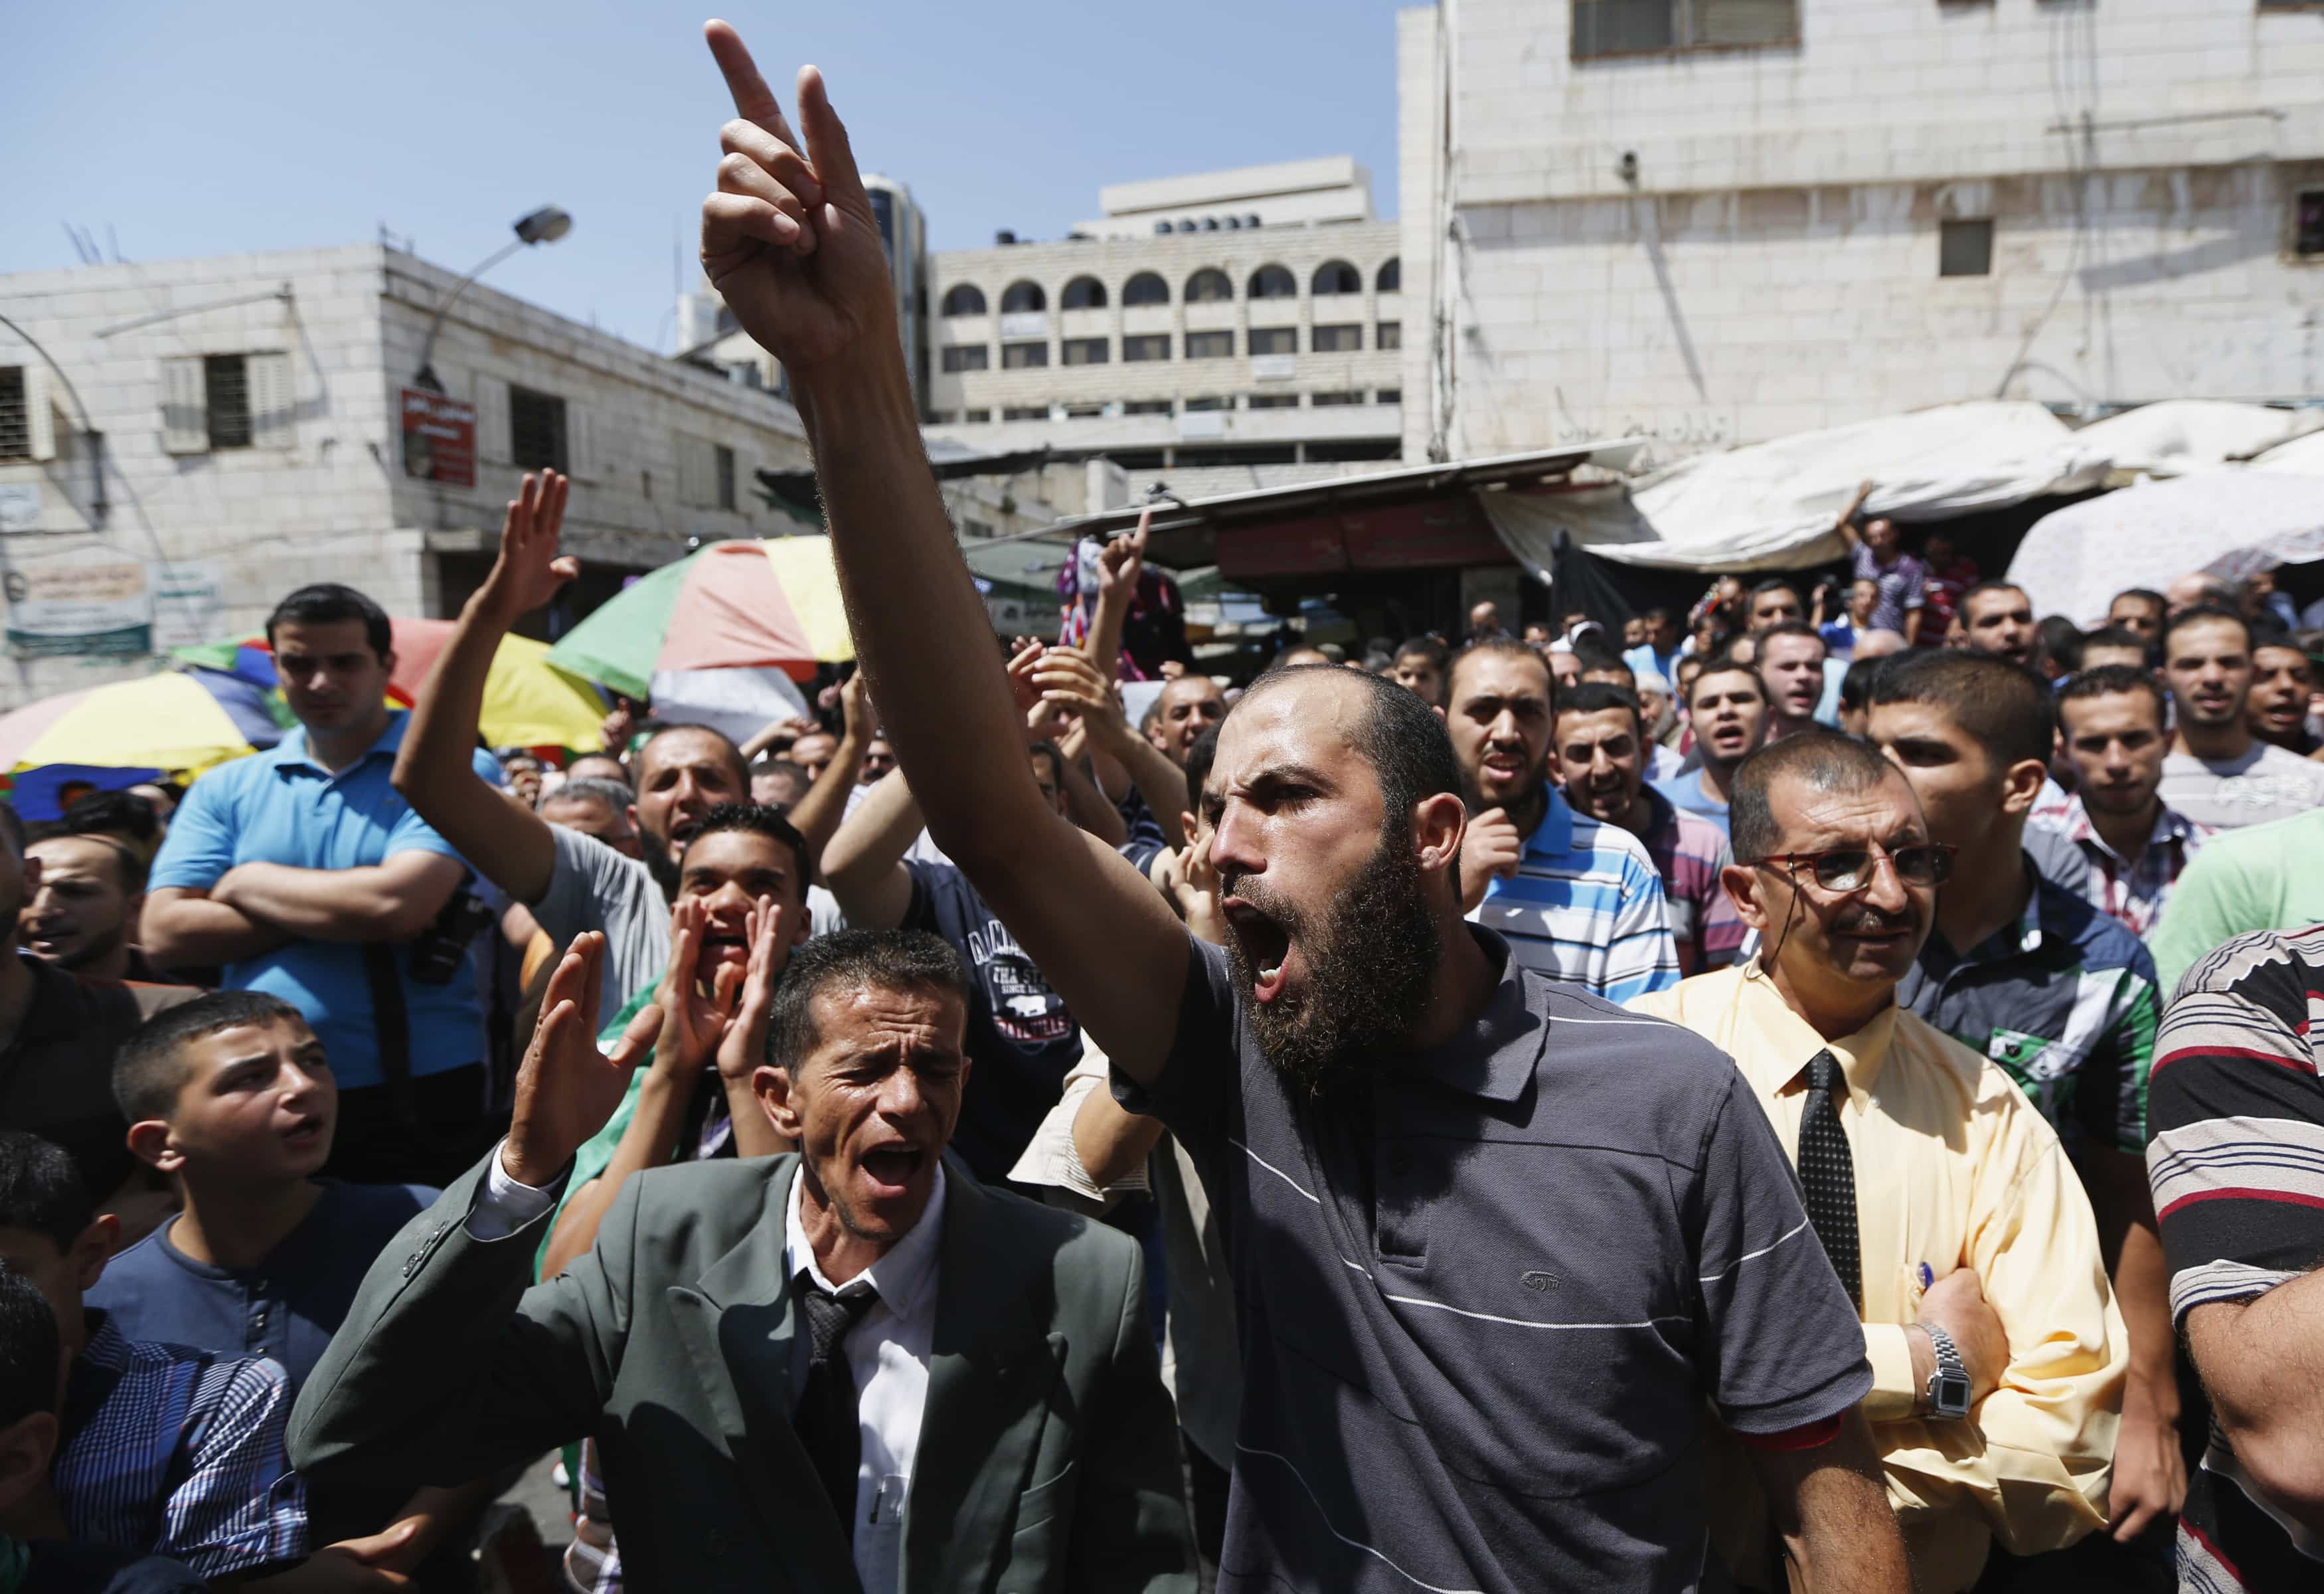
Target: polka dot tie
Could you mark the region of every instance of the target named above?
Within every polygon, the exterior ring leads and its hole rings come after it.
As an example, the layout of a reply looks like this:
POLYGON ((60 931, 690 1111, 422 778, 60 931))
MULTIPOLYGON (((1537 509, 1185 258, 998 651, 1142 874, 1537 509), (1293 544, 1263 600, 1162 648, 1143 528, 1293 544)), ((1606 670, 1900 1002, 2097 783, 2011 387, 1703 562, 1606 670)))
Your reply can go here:
POLYGON ((1860 1316, 1862 1310, 1861 1268, 1852 1154, 1832 1094, 1845 1084, 1840 1065, 1829 1050, 1820 1052, 1807 1066, 1808 1095, 1803 1106, 1797 1145, 1797 1163, 1809 1219, 1860 1316))
POLYGON ((808 1374, 794 1415, 794 1428, 852 1542, 861 1451, 859 1396, 843 1344, 845 1337, 879 1300, 870 1289, 835 1296, 816 1285, 804 1268, 794 1284, 808 1337, 810 1356, 808 1374))

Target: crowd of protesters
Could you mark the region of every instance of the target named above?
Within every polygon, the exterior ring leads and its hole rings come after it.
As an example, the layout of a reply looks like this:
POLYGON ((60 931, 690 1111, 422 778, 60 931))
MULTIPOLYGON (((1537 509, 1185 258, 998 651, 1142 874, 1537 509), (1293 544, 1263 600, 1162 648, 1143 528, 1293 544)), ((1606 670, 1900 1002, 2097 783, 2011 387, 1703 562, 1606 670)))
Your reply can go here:
POLYGON ((784 363, 808 422, 860 665, 746 742, 623 702, 586 757, 479 746, 485 673, 502 638, 565 588, 563 477, 526 477, 493 565, 410 711, 388 707, 389 620, 351 587, 301 588, 265 627, 294 727, 275 748, 177 785, 87 795, 32 836, 0 810, 0 1590, 189 1589, 2295 1589, 2324 1577, 2324 1109, 2310 1021, 2324 970, 2324 639, 2265 579, 2126 590, 2087 633, 1979 568, 1971 549, 1846 507, 1837 570, 1718 578, 1691 611, 1563 612, 1510 635, 1497 609, 1354 657, 1301 641, 1240 682, 1139 651, 1145 527, 1101 550, 1094 605, 1055 643, 993 638, 919 454, 874 218, 818 75, 800 74, 800 141, 731 29, 709 33, 733 96, 703 259, 741 325, 784 363), (508 1486, 551 1453, 571 1493, 571 1539, 553 1566, 508 1486))

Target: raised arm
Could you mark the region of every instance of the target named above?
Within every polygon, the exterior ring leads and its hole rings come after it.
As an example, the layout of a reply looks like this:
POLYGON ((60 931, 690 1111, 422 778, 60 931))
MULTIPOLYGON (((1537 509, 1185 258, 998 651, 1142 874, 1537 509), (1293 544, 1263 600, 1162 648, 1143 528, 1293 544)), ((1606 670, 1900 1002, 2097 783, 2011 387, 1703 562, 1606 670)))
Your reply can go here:
POLYGON ((738 35, 715 21, 706 32, 741 116, 724 126, 717 190, 704 202, 703 265, 740 322, 788 371, 814 454, 854 640, 890 739, 926 804, 928 824, 1084 1024, 1134 1079, 1155 1077, 1170 1052, 1189 958, 1184 931, 1128 863, 1069 826, 1043 803, 1026 759, 1011 755, 1020 736, 990 628, 924 457, 874 215, 819 71, 803 68, 798 80, 806 144, 793 134, 738 35))
POLYGON ((578 572, 576 561, 558 555, 558 541, 569 483, 553 471, 524 477, 519 497, 507 505, 498 558, 483 584, 468 600, 415 701, 392 776, 395 788, 433 828, 495 885, 520 903, 537 904, 547 894, 555 866, 555 849, 549 824, 519 804, 498 800, 472 767, 487 676, 500 643, 520 616, 546 603, 578 572))
POLYGON ((1099 594, 1090 631, 1081 650, 1096 665, 1109 683, 1118 676, 1125 626, 1139 579, 1152 519, 1151 505, 1142 511, 1134 533, 1108 543, 1099 553, 1099 594))
POLYGON ((810 867, 819 869, 821 858, 844 819, 847 801, 875 725, 868 691, 868 681, 859 671, 843 686, 844 729, 836 752, 807 793, 792 808, 788 817, 807 843, 810 867))
POLYGON ((902 858, 923 827, 923 817, 906 776, 900 769, 877 783, 842 826, 825 852, 823 870, 825 883, 853 927, 892 929, 900 925, 910 906, 913 882, 902 858))
POLYGON ((1859 544, 1862 540, 1855 518, 1874 490, 1876 485, 1868 478, 1859 487, 1847 506, 1840 514, 1833 528, 1845 540, 1851 549, 1859 544))

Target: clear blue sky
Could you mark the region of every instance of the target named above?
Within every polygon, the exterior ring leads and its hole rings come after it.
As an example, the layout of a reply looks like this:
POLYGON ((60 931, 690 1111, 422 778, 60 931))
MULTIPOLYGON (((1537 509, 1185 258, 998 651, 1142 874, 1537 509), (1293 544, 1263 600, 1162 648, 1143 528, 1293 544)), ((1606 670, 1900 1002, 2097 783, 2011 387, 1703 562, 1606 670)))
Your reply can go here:
MULTIPOLYGON (((230 1, 206 5, 115 0, 101 5, 19 5, 8 17, 0 126, 0 273, 75 264, 61 222, 79 223, 129 261, 370 241, 383 222, 438 264, 463 271, 505 241, 515 217, 553 200, 576 218, 567 238, 509 259, 487 279, 495 286, 650 346, 669 342, 674 225, 690 282, 696 208, 711 183, 728 100, 698 33, 709 0, 575 0, 230 1)), ((1370 169, 1380 214, 1396 215, 1395 0, 1176 0, 1163 5, 1084 0, 798 0, 727 11, 790 109, 789 76, 807 60, 824 68, 862 163, 910 184, 937 248, 985 245, 1000 227, 1046 239, 1095 214, 1101 183, 1345 153, 1370 169)))

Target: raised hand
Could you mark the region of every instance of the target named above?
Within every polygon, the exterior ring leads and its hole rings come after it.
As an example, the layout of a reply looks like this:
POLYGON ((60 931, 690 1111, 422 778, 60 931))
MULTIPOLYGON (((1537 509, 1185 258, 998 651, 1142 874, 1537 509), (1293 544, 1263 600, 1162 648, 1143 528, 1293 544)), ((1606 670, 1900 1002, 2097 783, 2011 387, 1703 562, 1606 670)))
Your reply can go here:
POLYGON ((723 1080, 747 1083, 765 1059, 766 1042, 772 1003, 780 977, 775 967, 779 914, 773 898, 762 896, 746 918, 750 954, 741 989, 740 1003, 716 1049, 716 1065, 723 1080))
POLYGON ((742 328, 805 385, 836 362, 873 354, 903 375, 893 297, 874 214, 856 167, 844 127, 832 108, 821 74, 812 65, 799 69, 797 95, 805 143, 792 130, 740 37, 726 22, 712 21, 705 25, 706 40, 725 79, 738 116, 722 128, 717 189, 704 202, 701 258, 704 268, 742 328))
POLYGON ((709 913, 698 899, 681 898, 673 908, 669 959, 655 1001, 663 1015, 654 1053, 654 1068, 688 1085, 696 1083, 728 1030, 742 971, 726 964, 719 968, 706 995, 699 970, 709 913))
POLYGON ((485 599, 498 615, 511 620, 548 604, 579 571, 577 559, 559 554, 561 526, 569 488, 569 478, 553 470, 524 475, 518 497, 507 503, 498 556, 483 586, 485 599))
POLYGON ((1016 648, 1006 667, 1008 677, 1019 714, 1029 715, 1040 702, 1040 694, 1033 681, 1033 674, 1048 649, 1040 641, 1018 638, 1016 648))
POLYGON ((869 677, 859 668, 840 688, 844 736, 860 746, 871 741, 878 728, 878 721, 871 695, 869 677))
POLYGON ((1089 737, 1101 749, 1120 746, 1132 733, 1106 678, 1098 666, 1076 650, 1055 649, 1039 658, 1030 675, 1042 701, 1075 715, 1087 727, 1089 737))
POLYGON ((577 935, 549 981, 536 1028, 515 1082, 512 1124, 500 1156, 509 1176, 527 1185, 546 1186, 561 1173, 579 1147, 604 1127, 625 1093, 630 1071, 654 1043, 663 1020, 660 1007, 650 1005, 638 1013, 609 1054, 599 1053, 591 1028, 601 1002, 605 938, 594 931, 577 935))
POLYGON ((1153 511, 1150 505, 1143 510, 1136 528, 1130 534, 1110 542, 1099 552, 1097 578, 1101 598, 1120 591, 1125 598, 1133 594, 1141 571, 1149 533, 1153 511))

